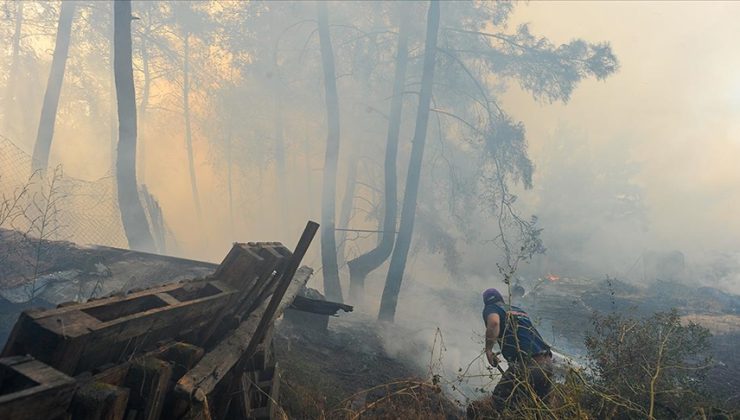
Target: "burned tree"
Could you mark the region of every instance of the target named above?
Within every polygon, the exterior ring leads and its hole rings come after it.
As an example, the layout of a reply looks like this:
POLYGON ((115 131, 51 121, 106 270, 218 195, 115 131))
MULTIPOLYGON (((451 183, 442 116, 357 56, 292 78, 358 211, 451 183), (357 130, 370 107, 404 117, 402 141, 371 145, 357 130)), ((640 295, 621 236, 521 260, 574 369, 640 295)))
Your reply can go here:
POLYGON ((188 155, 188 164, 192 194, 196 212, 198 219, 202 221, 202 213, 196 175, 194 160, 194 154, 192 140, 192 135, 190 105, 190 32, 186 28, 183 35, 183 66, 182 70, 183 76, 183 86, 182 90, 183 108, 183 113, 185 128, 185 139, 188 155))
POLYGON ((437 39, 440 16, 440 6, 438 1, 431 1, 427 18, 427 28, 425 44, 424 63, 417 116, 402 209, 398 235, 393 252, 379 311, 379 319, 387 321, 393 321, 412 237, 417 204, 417 200, 429 115, 434 77, 434 69, 436 62, 437 39))
POLYGON ((395 239, 395 232, 397 224, 397 210, 398 206, 397 197, 397 165, 398 143, 403 110, 403 92, 405 84, 408 53, 409 23, 405 20, 409 17, 405 5, 399 4, 399 32, 392 97, 391 101, 384 164, 384 201, 383 230, 380 242, 371 250, 353 259, 348 262, 350 273, 350 294, 354 300, 360 299, 363 292, 365 279, 370 272, 376 269, 391 256, 395 239))
POLYGON ((154 242, 148 224, 144 210, 139 197, 136 178, 136 151, 137 129, 135 93, 133 76, 132 55, 131 26, 132 17, 130 0, 115 1, 114 8, 114 70, 119 126, 116 168, 118 199, 123 226, 130 248, 150 251, 154 249, 154 242))
POLYGON ((11 114, 11 110, 15 109, 15 94, 17 90, 17 81, 19 69, 20 53, 20 42, 22 34, 23 22, 23 2, 16 2, 14 29, 12 43, 12 55, 5 95, 5 102, 4 129, 7 134, 11 126, 11 119, 16 116, 11 114))
POLYGON ((70 43, 72 24, 75 11, 75 2, 68 0, 64 0, 61 5, 54 52, 50 71, 43 102, 36 140, 33 153, 33 170, 44 170, 48 165, 49 156, 52 143, 59 101, 70 43))
POLYGON ((339 150, 340 131, 339 108, 334 60, 334 56, 329 29, 327 4, 320 1, 317 6, 318 16, 318 28, 324 77, 325 96, 327 117, 327 141, 323 175, 321 231, 321 243, 322 269, 325 292, 328 299, 342 302, 341 286, 339 279, 335 230, 336 196, 336 179, 339 150))

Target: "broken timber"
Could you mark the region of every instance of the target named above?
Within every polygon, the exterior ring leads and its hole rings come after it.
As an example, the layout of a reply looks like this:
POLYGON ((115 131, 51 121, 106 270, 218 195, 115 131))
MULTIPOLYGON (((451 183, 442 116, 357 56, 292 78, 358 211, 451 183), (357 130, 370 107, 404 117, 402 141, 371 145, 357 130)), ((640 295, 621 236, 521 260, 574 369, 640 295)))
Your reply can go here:
POLYGON ((209 419, 269 417, 276 408, 255 397, 255 392, 267 393, 274 403, 277 398, 278 376, 271 352, 272 324, 292 302, 311 276, 312 269, 298 266, 318 228, 318 224, 309 222, 294 252, 275 242, 236 244, 211 276, 78 304, 60 306, 55 309, 23 312, 16 324, 0 358, 0 418, 148 419, 197 418, 209 419))
POLYGON ((64 414, 72 398, 75 384, 72 378, 28 356, 15 356, 0 359, 0 419, 42 418, 35 416, 37 412, 45 413, 50 418, 55 418, 64 414))

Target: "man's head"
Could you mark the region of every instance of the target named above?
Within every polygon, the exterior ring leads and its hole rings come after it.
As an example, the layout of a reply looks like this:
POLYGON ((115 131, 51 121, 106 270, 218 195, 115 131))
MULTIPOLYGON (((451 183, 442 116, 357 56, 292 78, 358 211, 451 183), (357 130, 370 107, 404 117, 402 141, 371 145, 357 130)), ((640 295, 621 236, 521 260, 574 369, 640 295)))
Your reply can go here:
POLYGON ((494 288, 490 288, 485 290, 482 294, 483 300, 485 304, 490 303, 494 303, 501 302, 503 301, 503 297, 500 292, 496 289, 494 288))

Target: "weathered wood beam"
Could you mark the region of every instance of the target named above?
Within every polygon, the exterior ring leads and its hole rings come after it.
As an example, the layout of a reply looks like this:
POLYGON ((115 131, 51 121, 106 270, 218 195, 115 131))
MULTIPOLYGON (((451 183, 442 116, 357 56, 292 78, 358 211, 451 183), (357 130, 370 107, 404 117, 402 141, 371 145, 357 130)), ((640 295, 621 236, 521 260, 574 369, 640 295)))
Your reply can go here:
POLYGON ((157 419, 167 413, 167 417, 219 420, 236 411, 245 412, 236 405, 236 390, 246 396, 245 383, 248 368, 263 371, 271 362, 271 334, 274 322, 286 309, 305 286, 313 271, 307 267, 298 267, 318 229, 318 224, 309 221, 293 253, 277 242, 235 244, 215 273, 207 278, 161 286, 79 304, 64 305, 51 310, 23 312, 3 351, 3 355, 31 354, 34 358, 0 358, 0 402, 0 419, 6 418, 20 400, 38 410, 47 410, 32 418, 52 418, 66 415, 86 419, 157 419), (38 395, 48 396, 54 407, 33 403, 38 395), (7 374, 17 379, 12 387, 8 387, 7 374), (259 351, 261 359, 253 357, 259 351))
POLYGON ((124 420, 126 413, 126 409, 129 397, 129 389, 124 388, 100 382, 88 382, 79 387, 74 396, 69 412, 72 419, 98 420, 124 420))
MULTIPOLYGON (((265 316, 260 320, 260 324, 255 334, 261 339, 267 329, 282 312, 292 302, 299 291, 306 285, 305 281, 301 286, 296 289, 292 289, 292 293, 290 297, 284 301, 285 294, 295 279, 295 275, 320 225, 310 220, 306 226, 302 235, 285 270, 282 274, 280 281, 265 311, 265 316)), ((309 272, 308 277, 311 277, 309 272)))
MULTIPOLYGON (((179 380, 175 388, 175 398, 185 401, 193 400, 201 404, 216 398, 216 391, 227 385, 227 391, 231 386, 231 381, 235 379, 231 374, 235 371, 240 373, 238 366, 242 363, 246 364, 250 357, 254 355, 258 344, 262 341, 258 334, 258 329, 263 319, 279 316, 297 294, 306 284, 313 270, 307 267, 301 267, 286 288, 281 300, 287 303, 279 305, 271 315, 267 313, 268 306, 273 299, 266 300, 242 322, 237 329, 203 357, 198 364, 179 380)), ((272 325, 270 320, 266 325, 272 325)))
POLYGON ((0 419, 35 419, 46 418, 53 419, 61 417, 67 409, 71 401, 75 386, 74 379, 29 356, 14 356, 0 359, 0 419))
POLYGON ((145 357, 132 363, 125 381, 125 387, 130 390, 128 411, 136 411, 136 416, 128 416, 133 420, 159 420, 165 401, 165 397, 169 391, 169 384, 173 369, 169 363, 153 357, 145 357))
POLYGON ((176 338, 181 335, 209 326, 213 318, 223 307, 234 303, 238 291, 223 283, 202 281, 168 285, 137 292, 124 297, 112 297, 72 306, 43 311, 26 311, 20 315, 2 355, 29 354, 63 372, 74 375, 110 363, 115 363, 152 349, 156 343, 176 338), (169 295, 168 301, 158 298, 163 294, 169 295))
POLYGON ((279 368, 277 363, 273 366, 256 374, 257 383, 252 387, 251 391, 253 400, 258 401, 248 414, 248 418, 253 419, 273 419, 277 418, 279 395, 279 387, 280 383, 279 368))
POLYGON ((193 341, 210 348, 223 338, 230 331, 236 328, 244 316, 253 310, 261 301, 274 292, 279 278, 276 273, 286 265, 286 259, 292 254, 279 243, 251 243, 247 244, 235 244, 230 255, 222 265, 226 266, 223 272, 217 273, 222 281, 227 281, 233 285, 239 284, 237 280, 228 280, 227 276, 238 277, 240 271, 251 273, 241 279, 245 282, 239 286, 241 291, 234 306, 224 307, 221 311, 213 320, 212 327, 203 329, 197 339, 188 341, 193 341), (240 270, 231 270, 229 266, 238 266, 240 270), (241 254, 245 258, 238 258, 241 254))
POLYGON ((352 312, 354 308, 350 305, 322 300, 308 298, 303 296, 296 296, 295 300, 291 304, 290 309, 324 315, 335 315, 340 310, 347 312, 352 312))

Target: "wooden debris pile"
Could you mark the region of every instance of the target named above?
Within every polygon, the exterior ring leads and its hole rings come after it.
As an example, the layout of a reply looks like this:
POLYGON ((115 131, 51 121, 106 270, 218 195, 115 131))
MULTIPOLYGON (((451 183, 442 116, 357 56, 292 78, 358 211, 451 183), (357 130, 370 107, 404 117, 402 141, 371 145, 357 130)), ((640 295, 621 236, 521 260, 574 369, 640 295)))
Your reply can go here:
POLYGON ((310 221, 293 253, 279 243, 236 243, 214 274, 205 278, 180 282, 78 304, 63 304, 55 309, 22 312, 0 357, 0 419, 226 419, 271 418, 275 416, 279 379, 271 348, 273 323, 293 301, 313 273, 309 267, 297 268, 319 226, 310 221))

